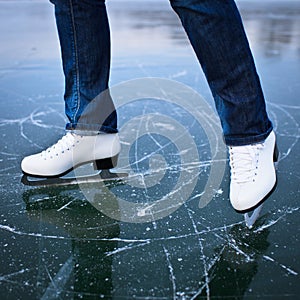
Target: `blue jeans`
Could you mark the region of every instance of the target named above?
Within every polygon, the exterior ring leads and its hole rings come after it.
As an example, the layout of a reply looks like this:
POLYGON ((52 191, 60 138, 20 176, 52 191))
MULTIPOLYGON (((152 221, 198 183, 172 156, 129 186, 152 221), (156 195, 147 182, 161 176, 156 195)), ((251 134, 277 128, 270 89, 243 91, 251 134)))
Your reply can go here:
MULTIPOLYGON (((220 118, 226 145, 237 146, 260 142, 266 139, 272 129, 272 124, 267 115, 264 97, 253 59, 238 10, 233 0, 170 0, 171 6, 178 15, 186 32, 205 74, 215 101, 216 108, 220 118)), ((117 132, 117 116, 108 91, 99 100, 103 116, 98 116, 99 120, 89 120, 85 118, 83 112, 92 99, 108 88, 108 83, 110 64, 110 36, 105 4, 105 0, 50 0, 55 6, 56 21, 60 39, 64 72, 66 80, 65 102, 66 114, 69 120, 66 129, 86 129, 97 130, 102 123, 100 130, 108 133, 117 132)))

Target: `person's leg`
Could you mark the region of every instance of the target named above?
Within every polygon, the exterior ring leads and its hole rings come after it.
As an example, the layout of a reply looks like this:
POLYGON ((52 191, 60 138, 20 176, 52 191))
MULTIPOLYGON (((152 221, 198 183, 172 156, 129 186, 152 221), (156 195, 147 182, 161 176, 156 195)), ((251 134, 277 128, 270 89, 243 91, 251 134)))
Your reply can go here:
POLYGON ((253 59, 238 10, 233 0, 170 0, 172 7, 180 18, 205 74, 215 100, 216 107, 221 121, 225 142, 229 147, 231 172, 230 193, 230 199, 233 206, 236 210, 242 212, 253 209, 263 201, 275 185, 276 177, 273 161, 273 155, 275 151, 275 136, 272 130, 272 124, 269 119, 266 110, 264 97, 253 59))
POLYGON ((69 120, 67 125, 67 129, 92 130, 100 130, 109 133, 113 133, 117 132, 117 121, 116 114, 113 103, 108 93, 100 94, 108 89, 108 85, 110 66, 110 32, 105 3, 105 0, 50 0, 55 6, 55 15, 61 48, 63 67, 65 78, 65 112, 69 120), (89 111, 88 105, 93 101, 91 105, 101 107, 93 114, 89 111))
POLYGON ((267 115, 266 111, 264 98, 259 80, 251 53, 239 13, 233 0, 170 0, 173 8, 179 16, 201 65, 205 74, 215 100, 216 107, 221 121, 226 144, 235 146, 248 144, 263 141, 269 134, 272 130, 272 125, 267 115))
POLYGON ((21 166, 23 173, 36 176, 58 176, 83 163, 94 161, 96 169, 108 169, 115 166, 117 156, 120 150, 120 145, 117 133, 117 118, 114 105, 108 90, 108 83, 110 64, 110 33, 105 4, 105 0, 50 0, 55 6, 55 13, 61 48, 63 67, 65 78, 65 112, 69 121, 66 126, 67 134, 53 146, 40 153, 26 157, 22 161, 21 166))

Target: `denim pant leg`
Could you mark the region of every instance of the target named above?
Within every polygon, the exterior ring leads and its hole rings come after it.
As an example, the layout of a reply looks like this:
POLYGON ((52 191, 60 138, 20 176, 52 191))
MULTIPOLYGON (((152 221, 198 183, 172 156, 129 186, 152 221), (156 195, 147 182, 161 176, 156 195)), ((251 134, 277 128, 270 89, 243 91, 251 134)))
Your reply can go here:
POLYGON ((105 0, 50 0, 55 6, 55 15, 60 42, 65 80, 65 112, 69 121, 65 128, 69 129, 97 131, 101 131, 111 133, 117 132, 117 118, 114 105, 108 91, 108 85, 110 65, 110 32, 105 3, 105 0))
POLYGON ((227 145, 244 145, 263 141, 268 136, 272 129, 272 125, 267 115, 264 98, 259 79, 256 70, 253 59, 238 10, 233 0, 170 0, 172 7, 179 16, 191 43, 205 74, 214 98, 216 106, 221 122, 225 141, 227 145))

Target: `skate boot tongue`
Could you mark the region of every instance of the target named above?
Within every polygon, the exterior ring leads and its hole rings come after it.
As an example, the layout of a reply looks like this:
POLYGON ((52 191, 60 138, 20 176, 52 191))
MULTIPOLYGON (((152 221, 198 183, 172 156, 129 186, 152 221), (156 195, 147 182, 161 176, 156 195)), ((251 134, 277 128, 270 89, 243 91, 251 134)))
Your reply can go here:
POLYGON ((263 143, 257 144, 244 146, 232 147, 229 148, 230 157, 231 177, 231 181, 238 183, 243 183, 247 182, 252 181, 255 176, 258 162, 259 151, 263 149, 263 143))
POLYGON ((57 156, 64 153, 65 151, 69 151, 75 146, 76 142, 78 142, 76 138, 76 134, 69 132, 67 132, 58 142, 45 150, 41 152, 41 155, 44 159, 51 158, 54 156, 57 156))

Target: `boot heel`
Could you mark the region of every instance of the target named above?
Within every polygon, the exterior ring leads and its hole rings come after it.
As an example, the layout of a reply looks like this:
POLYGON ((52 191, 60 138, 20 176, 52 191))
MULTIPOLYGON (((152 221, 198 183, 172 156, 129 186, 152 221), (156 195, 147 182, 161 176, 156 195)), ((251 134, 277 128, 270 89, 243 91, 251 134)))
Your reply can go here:
POLYGON ((275 145, 273 155, 273 161, 274 163, 278 162, 279 158, 279 152, 276 142, 275 145))
POLYGON ((108 158, 95 160, 94 163, 94 169, 97 170, 101 170, 110 169, 114 168, 117 164, 118 160, 118 155, 116 155, 116 156, 108 158))

